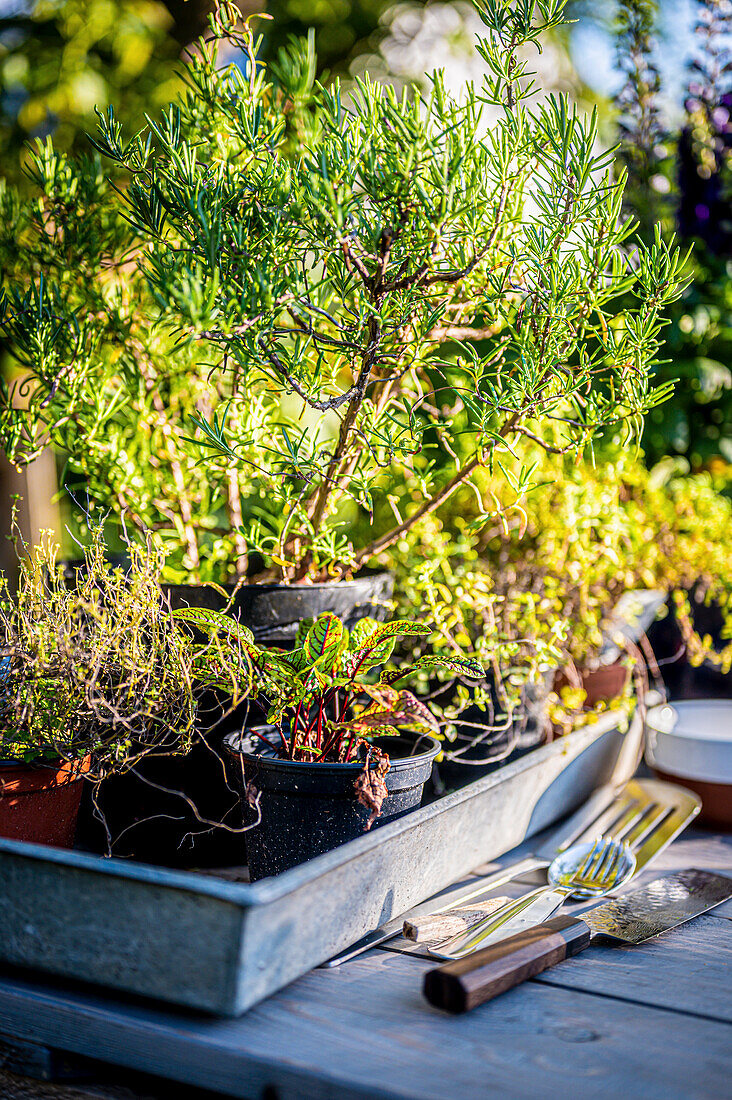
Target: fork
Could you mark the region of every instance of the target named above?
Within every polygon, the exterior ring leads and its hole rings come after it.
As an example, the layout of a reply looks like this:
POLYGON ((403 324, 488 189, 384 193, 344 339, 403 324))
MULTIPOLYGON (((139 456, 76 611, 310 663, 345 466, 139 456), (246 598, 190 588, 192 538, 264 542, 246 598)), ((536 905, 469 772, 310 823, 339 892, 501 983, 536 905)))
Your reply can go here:
POLYGON ((636 861, 629 847, 617 838, 601 836, 594 843, 577 845, 557 856, 548 870, 549 885, 527 893, 465 931, 428 947, 429 954, 442 959, 458 959, 470 954, 477 949, 526 927, 544 922, 571 896, 585 899, 602 897, 627 880, 635 871, 636 861), (510 921, 510 930, 505 927, 510 921))
MULTIPOLYGON (((465 931, 425 947, 435 957, 452 959, 461 957, 480 946, 486 946, 546 919, 554 913, 564 899, 557 901, 549 887, 541 886, 508 903, 495 912, 477 922, 465 931), (477 945, 467 950, 462 947, 469 940, 477 945)), ((662 827, 673 817, 674 809, 651 798, 645 805, 639 798, 632 798, 625 805, 609 807, 594 823, 607 830, 606 839, 625 842, 631 853, 639 852, 656 834, 661 835, 662 827)), ((565 840, 554 861, 569 850, 569 841, 565 840)))
POLYGON ((590 799, 532 853, 498 871, 449 888, 439 897, 432 897, 371 931, 350 947, 321 965, 328 967, 338 966, 370 949, 400 936, 405 918, 443 913, 491 893, 508 882, 547 868, 556 855, 574 844, 601 834, 624 838, 636 855, 639 869, 659 854, 686 826, 699 811, 700 800, 689 792, 666 782, 632 779, 618 791, 609 784, 597 789, 590 799))

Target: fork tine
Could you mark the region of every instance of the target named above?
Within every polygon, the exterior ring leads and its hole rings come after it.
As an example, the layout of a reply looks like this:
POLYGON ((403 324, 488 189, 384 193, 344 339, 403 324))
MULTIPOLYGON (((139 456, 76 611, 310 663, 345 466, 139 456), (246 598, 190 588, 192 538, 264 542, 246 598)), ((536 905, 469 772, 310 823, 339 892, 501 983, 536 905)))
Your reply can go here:
POLYGON ((608 839, 602 836, 597 838, 593 846, 572 877, 572 881, 579 886, 594 881, 596 874, 596 869, 603 860, 605 853, 608 839))
POLYGON ((604 837, 598 837, 594 843, 590 851, 582 862, 576 873, 576 877, 583 877, 588 874, 594 861, 602 847, 604 841, 604 837))
POLYGON ((607 889, 614 884, 617 878, 618 873, 623 861, 623 853, 621 847, 614 847, 603 877, 603 884, 607 889))
POLYGON ((595 870, 595 877, 602 882, 606 878, 618 854, 618 847, 615 841, 611 838, 606 838, 606 842, 602 857, 595 870))
POLYGON ((590 872, 592 879, 601 878, 606 861, 615 849, 615 843, 611 837, 605 836, 601 838, 601 846, 590 872))
POLYGON ((616 855, 612 870, 612 873, 608 880, 608 889, 612 889, 617 881, 621 870, 623 866, 623 859, 622 857, 623 853, 619 850, 616 855))
POLYGON ((577 889, 594 891, 604 888, 608 888, 615 883, 624 860, 624 848, 622 843, 611 837, 600 837, 596 842, 588 855, 573 876, 572 881, 577 889))

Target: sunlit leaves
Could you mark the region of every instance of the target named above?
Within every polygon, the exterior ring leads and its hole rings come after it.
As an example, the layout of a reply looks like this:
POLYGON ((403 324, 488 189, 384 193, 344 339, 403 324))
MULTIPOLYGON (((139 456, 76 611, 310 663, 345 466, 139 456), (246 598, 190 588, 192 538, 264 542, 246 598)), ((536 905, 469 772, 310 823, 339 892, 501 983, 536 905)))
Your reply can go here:
POLYGON ((305 638, 303 645, 304 651, 312 662, 333 667, 347 645, 348 639, 348 632, 339 618, 331 613, 323 613, 313 623, 305 638))

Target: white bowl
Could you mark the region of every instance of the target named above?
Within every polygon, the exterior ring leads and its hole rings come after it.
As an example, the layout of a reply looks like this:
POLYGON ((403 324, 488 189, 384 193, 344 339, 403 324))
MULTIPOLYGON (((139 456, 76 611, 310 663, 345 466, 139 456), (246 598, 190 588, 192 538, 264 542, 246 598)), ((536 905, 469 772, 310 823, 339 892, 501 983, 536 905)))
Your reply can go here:
POLYGON ((654 767, 677 776, 713 783, 732 784, 732 700, 691 700, 668 704, 662 704, 649 709, 646 720, 648 762, 654 767))
POLYGON ((732 700, 691 700, 651 707, 646 716, 646 760, 659 777, 682 781, 702 798, 701 818, 726 828, 732 827, 732 700))

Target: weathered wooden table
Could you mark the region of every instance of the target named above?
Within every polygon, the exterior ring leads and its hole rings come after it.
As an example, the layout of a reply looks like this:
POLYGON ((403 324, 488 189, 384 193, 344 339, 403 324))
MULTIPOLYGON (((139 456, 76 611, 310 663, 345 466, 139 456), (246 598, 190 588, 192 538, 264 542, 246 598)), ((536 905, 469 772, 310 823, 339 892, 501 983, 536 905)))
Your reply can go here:
MULTIPOLYGON (((265 1100, 378 1098, 473 1098, 493 1096, 532 1100, 608 1097, 654 1100, 721 1100, 732 1095, 732 901, 650 943, 631 948, 599 946, 463 1017, 450 1017, 431 1008, 421 997, 422 978, 431 963, 380 948, 336 969, 314 971, 237 1020, 224 1020, 165 1009, 17 974, 0 976, 0 1032, 17 1068, 48 1070, 54 1052, 67 1052, 227 1095, 265 1100)), ((644 878, 691 865, 732 875, 732 839, 697 830, 674 843, 644 878)), ((0 1097, 20 1096, 0 1078, 0 1097)), ((153 1095, 186 1096, 173 1087, 153 1095)))

